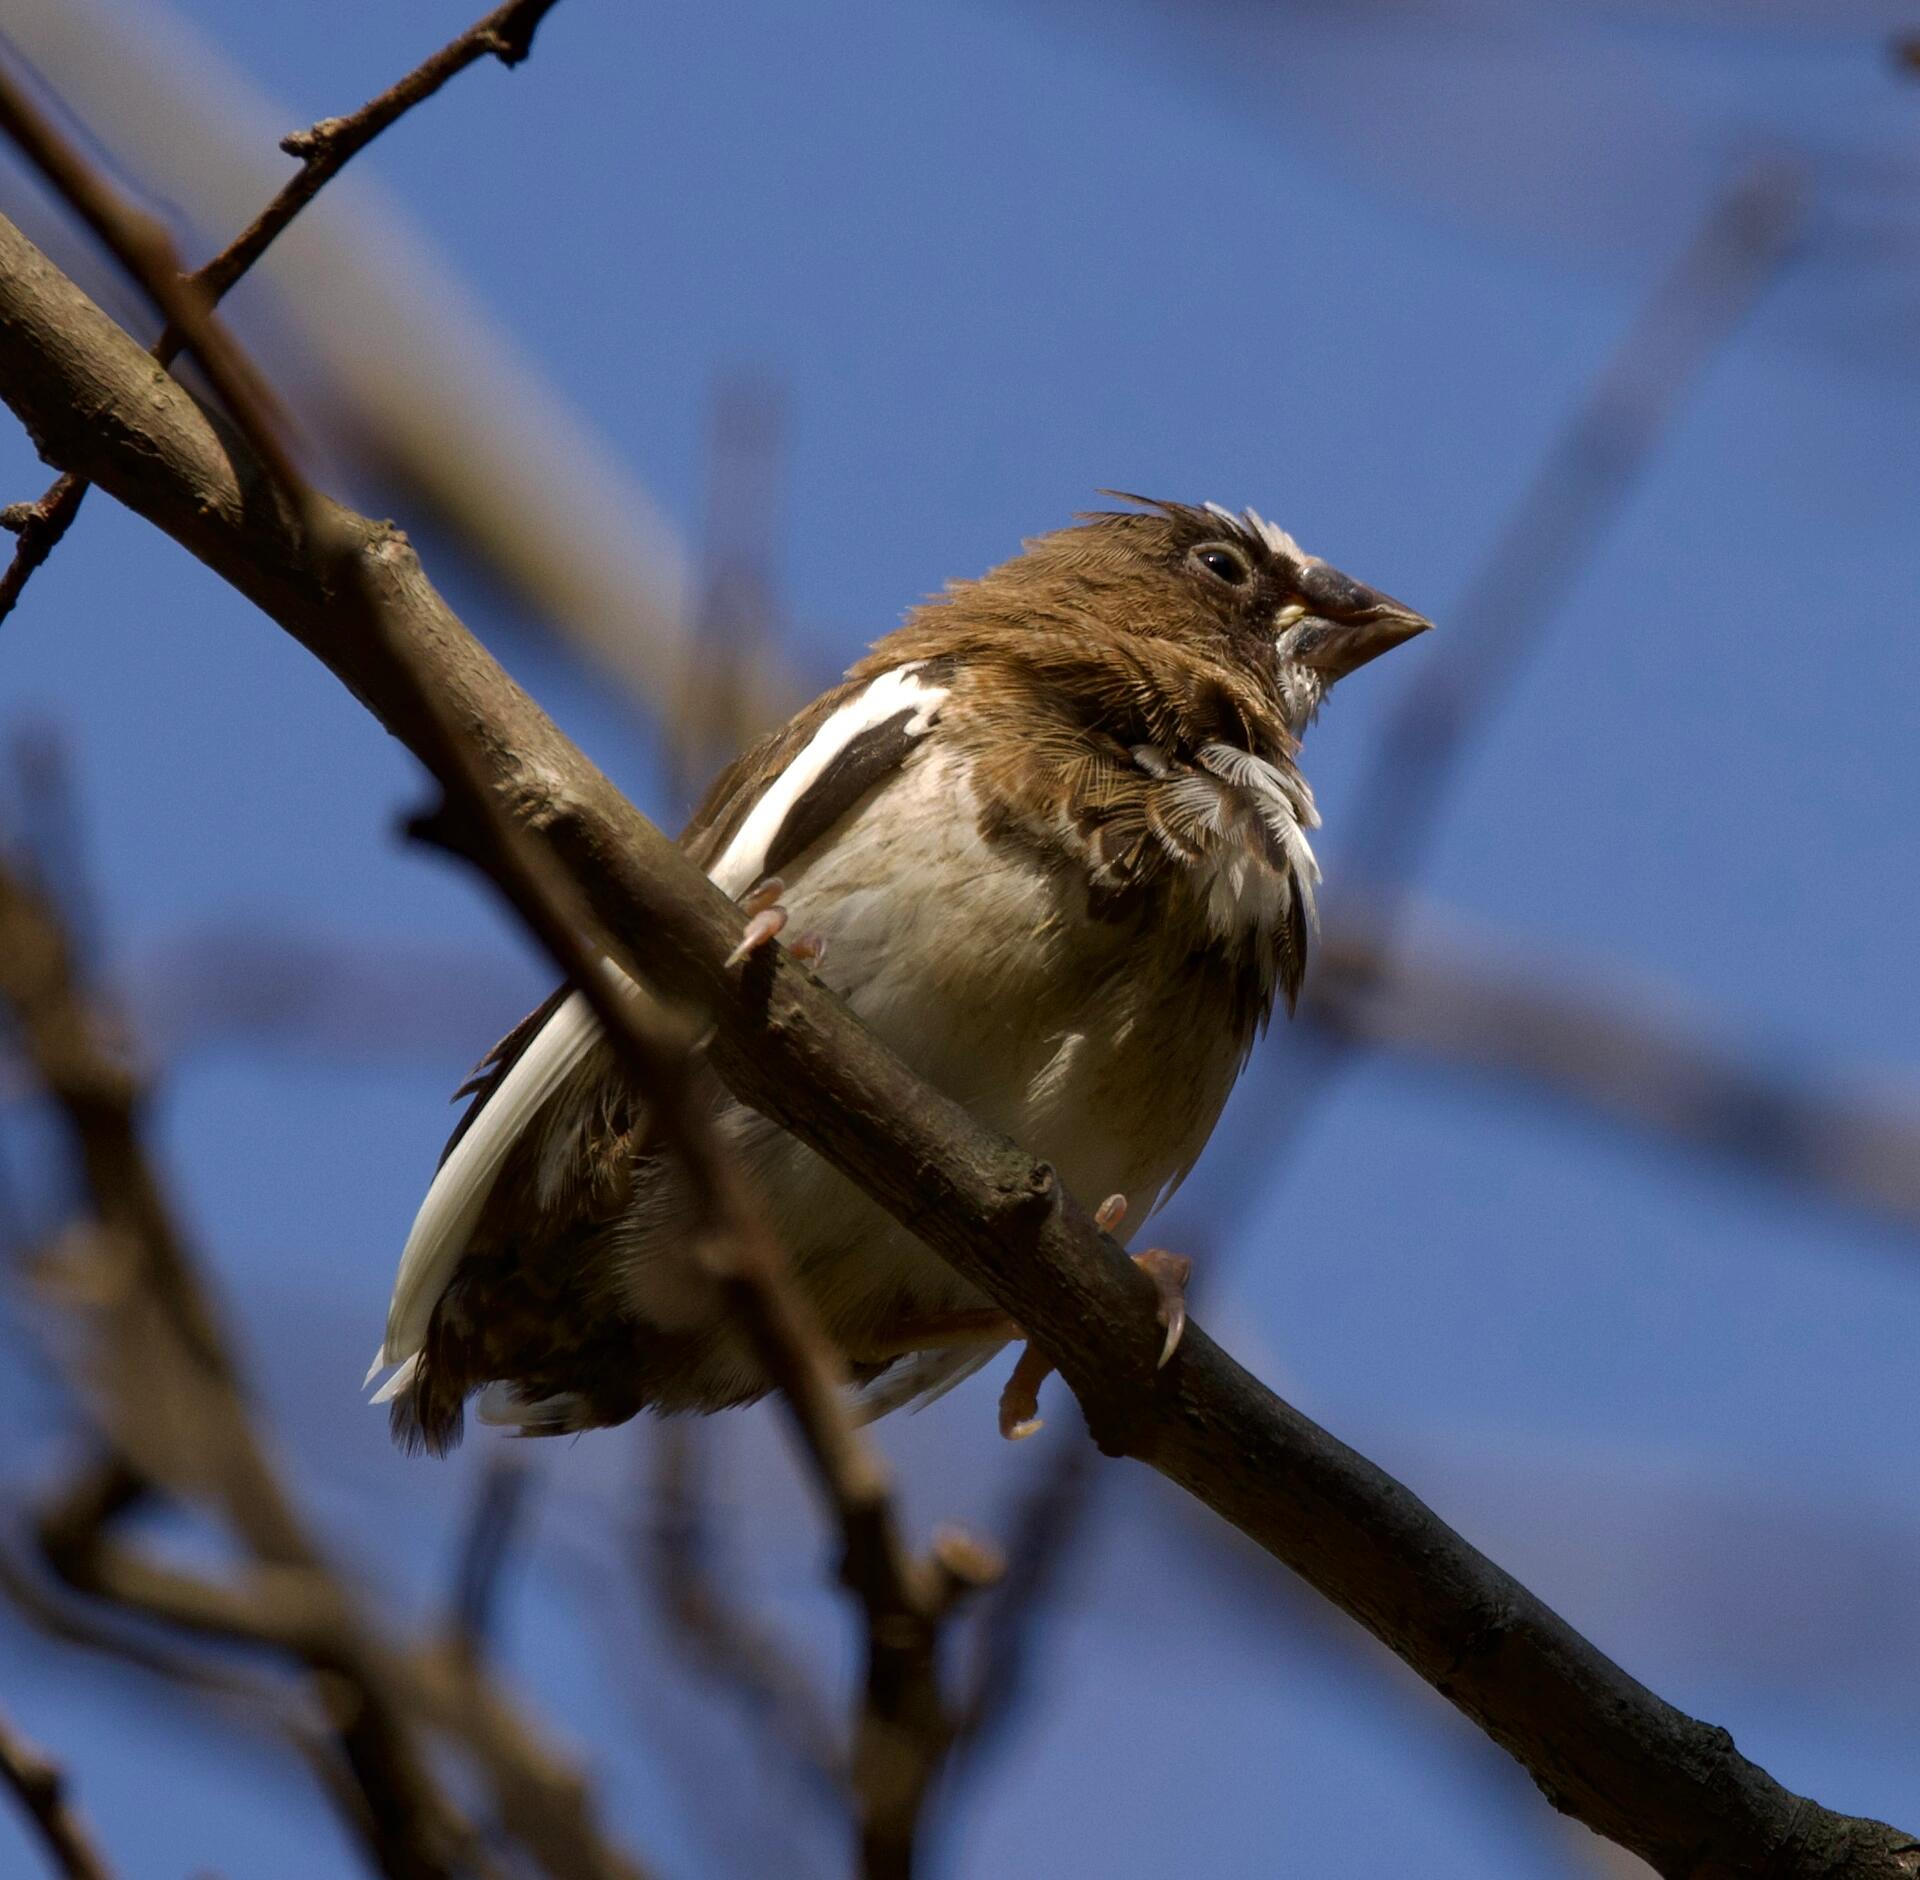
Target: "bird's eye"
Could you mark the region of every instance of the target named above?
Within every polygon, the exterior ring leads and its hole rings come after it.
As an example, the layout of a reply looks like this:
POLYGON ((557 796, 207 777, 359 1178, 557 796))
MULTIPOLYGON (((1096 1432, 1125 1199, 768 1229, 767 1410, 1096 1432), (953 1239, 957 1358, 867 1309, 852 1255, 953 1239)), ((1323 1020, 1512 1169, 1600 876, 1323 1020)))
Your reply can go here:
POLYGON ((1253 579, 1253 572, 1247 557, 1238 549, 1226 543, 1206 543, 1190 551, 1189 562, 1229 587, 1239 588, 1249 585, 1253 579))

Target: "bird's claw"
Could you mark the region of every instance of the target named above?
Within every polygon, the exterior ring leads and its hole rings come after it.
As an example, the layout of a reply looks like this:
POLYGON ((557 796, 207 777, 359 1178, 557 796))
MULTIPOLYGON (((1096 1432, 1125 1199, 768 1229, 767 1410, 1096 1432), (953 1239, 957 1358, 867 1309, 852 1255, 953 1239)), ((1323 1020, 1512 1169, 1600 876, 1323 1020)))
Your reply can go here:
POLYGON ((784 879, 777 876, 768 876, 739 896, 738 904, 744 913, 750 916, 756 915, 776 905, 785 889, 784 879))
POLYGON ((1112 1234, 1123 1224, 1128 1210, 1128 1199, 1123 1193, 1115 1193, 1107 1197, 1096 1210, 1093 1217, 1096 1225, 1103 1233, 1112 1234))
POLYGON ((787 924, 788 912, 778 903, 785 885, 780 877, 767 877, 740 898, 739 905, 749 918, 739 943, 728 956, 725 965, 729 969, 742 963, 777 937, 787 924))
POLYGON ((825 957, 828 943, 825 935, 815 931, 810 931, 799 936, 788 945, 788 954, 793 960, 808 967, 817 968, 825 957))
POLYGON ((1157 1318, 1165 1328, 1165 1338, 1155 1369, 1163 1369, 1173 1356, 1183 1337, 1187 1319, 1185 1295, 1192 1271, 1192 1258, 1150 1248, 1131 1257, 1153 1282, 1158 1299, 1157 1318))
MULTIPOLYGON (((1185 1295, 1192 1273, 1192 1259, 1156 1248, 1130 1256, 1153 1283, 1158 1300, 1157 1317, 1166 1332, 1155 1370, 1163 1369, 1173 1356, 1184 1335, 1187 1319, 1185 1295)), ((1009 1441, 1025 1440, 1044 1427, 1038 1412, 1038 1390, 1055 1367, 1029 1339, 1002 1391, 997 1412, 1000 1434, 1009 1441)), ((1102 1206, 1095 1218, 1109 1232, 1125 1212, 1124 1197, 1115 1196, 1102 1206)))

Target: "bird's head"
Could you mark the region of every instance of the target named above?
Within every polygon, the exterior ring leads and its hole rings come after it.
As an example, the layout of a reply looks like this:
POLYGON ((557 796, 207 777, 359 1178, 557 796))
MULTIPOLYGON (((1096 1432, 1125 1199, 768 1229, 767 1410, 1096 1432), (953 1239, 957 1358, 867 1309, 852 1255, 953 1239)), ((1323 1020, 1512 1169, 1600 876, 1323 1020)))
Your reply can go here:
POLYGON ((1274 690, 1294 735, 1305 729, 1331 685, 1393 647, 1429 629, 1430 620, 1303 551, 1288 533, 1249 510, 1236 514, 1216 504, 1197 506, 1109 492, 1138 508, 1084 516, 1076 525, 1027 542, 1023 554, 976 583, 961 583, 951 598, 987 602, 1034 625, 1068 629, 1093 621, 1109 630, 1185 644, 1241 666, 1274 690))

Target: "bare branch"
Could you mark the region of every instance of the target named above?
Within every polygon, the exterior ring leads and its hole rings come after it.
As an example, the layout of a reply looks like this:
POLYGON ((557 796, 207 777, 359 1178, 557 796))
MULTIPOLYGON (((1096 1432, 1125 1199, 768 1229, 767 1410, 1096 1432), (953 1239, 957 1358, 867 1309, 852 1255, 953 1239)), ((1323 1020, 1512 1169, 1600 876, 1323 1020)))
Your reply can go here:
POLYGON ((58 926, 38 898, 0 866, 0 997, 12 1010, 26 1050, 62 1115, 98 1219, 78 1254, 102 1270, 76 1289, 99 1318, 104 1361, 94 1367, 94 1394, 110 1447, 41 1516, 40 1537, 46 1561, 73 1588, 182 1630, 276 1650, 305 1666, 353 1784, 350 1818, 384 1873, 421 1880, 486 1866, 469 1827, 435 1775, 422 1738, 425 1724, 462 1733, 519 1840, 564 1851, 556 1872, 637 1880, 638 1867, 597 1838, 577 1777, 562 1781, 549 1759, 515 1761, 537 1739, 470 1664, 459 1674, 460 1701, 427 1705, 425 1674, 379 1639, 314 1544, 255 1431, 251 1409, 216 1313, 139 1140, 142 1087, 100 1044, 72 978, 58 926), (250 1554, 243 1572, 228 1581, 205 1580, 155 1560, 115 1535, 115 1528, 155 1487, 184 1500, 211 1500, 250 1554))
MULTIPOLYGON (((334 509, 396 634, 481 759, 499 805, 542 833, 653 984, 711 1019, 713 1063, 735 1092, 825 1156, 1015 1317, 1057 1359, 1103 1449, 1143 1459, 1210 1505, 1365 1624, 1525 1764, 1555 1803, 1669 1872, 1709 1880, 1766 1867, 1782 1880, 1840 1870, 1912 1880, 1920 1844, 1888 1827, 1840 1816, 1793 1796, 1737 1753, 1728 1736, 1661 1703, 1384 1474, 1276 1398, 1191 1324, 1175 1361, 1158 1372, 1154 1288, 1051 1174, 923 1084, 777 948, 762 951, 739 973, 724 964, 741 935, 740 913, 580 755, 470 637, 393 531, 334 509)), ((0 224, 0 389, 53 462, 88 474, 235 584, 334 669, 403 743, 432 746, 414 697, 311 548, 249 503, 232 442, 98 310, 14 229, 0 224)))
MULTIPOLYGON (((557 0, 507 0, 373 100, 347 116, 326 119, 283 140, 282 148, 302 166, 242 234, 181 283, 170 237, 157 221, 127 214, 103 195, 97 178, 73 154, 16 82, 0 74, 0 123, 41 166, 111 250, 140 255, 188 294, 204 296, 202 311, 183 320, 184 299, 169 304, 169 289, 138 273, 167 315, 167 325, 151 350, 156 362, 169 366, 203 323, 203 318, 260 259, 329 181, 382 132, 472 64, 491 55, 510 67, 528 56, 537 26, 557 0)), ((0 580, 0 622, 12 611, 32 574, 45 562, 76 518, 87 489, 86 480, 63 473, 35 502, 10 505, 0 516, 0 525, 20 535, 14 557, 0 580)))
POLYGON ((4 1716, 0 1714, 0 1780, 13 1791, 44 1846, 53 1870, 68 1880, 111 1880, 110 1870, 96 1847, 93 1835, 69 1799, 64 1772, 18 1732, 4 1716))
POLYGON ((663 1420, 648 1445, 655 1463, 647 1511, 633 1525, 633 1551, 635 1568, 658 1602, 667 1641, 730 1694, 805 1775, 844 1794, 849 1782, 848 1761, 821 1700, 804 1668, 790 1657, 776 1634, 733 1605, 717 1570, 706 1496, 698 1465, 704 1432, 697 1422, 663 1420))
MULTIPOLYGON (((399 119, 471 65, 491 56, 510 68, 529 56, 535 32, 557 0, 506 0, 360 109, 344 116, 328 117, 281 140, 282 150, 300 160, 301 168, 249 227, 199 270, 193 278, 215 303, 255 265, 284 230, 345 165, 399 119)), ((171 338, 176 349, 185 342, 178 333, 171 338)))

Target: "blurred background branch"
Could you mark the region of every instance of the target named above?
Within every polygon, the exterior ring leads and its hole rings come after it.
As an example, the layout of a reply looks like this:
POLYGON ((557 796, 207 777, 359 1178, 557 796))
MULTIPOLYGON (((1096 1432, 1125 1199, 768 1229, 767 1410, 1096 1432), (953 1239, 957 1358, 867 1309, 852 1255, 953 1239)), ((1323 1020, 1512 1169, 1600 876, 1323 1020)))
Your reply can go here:
POLYGON ((69 1880, 110 1880, 110 1870, 97 1849, 93 1835, 68 1795, 65 1773, 0 1716, 0 1776, 38 1831, 53 1871, 69 1880))
POLYGON ((427 1758, 428 1736, 452 1732, 492 1782, 501 1826, 533 1848, 565 1858, 558 1871, 636 1880, 641 1870, 600 1839, 581 1783, 538 1749, 538 1738, 466 1654, 446 1676, 436 1674, 437 1647, 400 1655, 387 1645, 312 1540, 254 1426, 254 1413, 207 1290, 144 1152, 139 1125, 150 1098, 127 1066, 106 1047, 84 1005, 53 910, 10 868, 0 867, 0 997, 68 1128, 69 1150, 88 1199, 84 1225, 38 1259, 38 1283, 80 1336, 53 1344, 94 1426, 93 1459, 47 1502, 36 1527, 46 1564, 76 1593, 178 1630, 268 1649, 307 1668, 320 1715, 331 1718, 355 1828, 379 1871, 401 1878, 487 1871, 491 1861, 427 1758), (162 1563, 115 1533, 153 1499, 209 1511, 243 1550, 239 1576, 219 1582, 162 1563), (438 1683, 452 1684, 452 1701, 433 1699, 438 1683))

